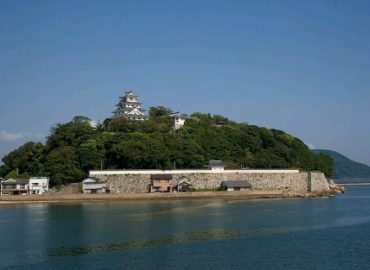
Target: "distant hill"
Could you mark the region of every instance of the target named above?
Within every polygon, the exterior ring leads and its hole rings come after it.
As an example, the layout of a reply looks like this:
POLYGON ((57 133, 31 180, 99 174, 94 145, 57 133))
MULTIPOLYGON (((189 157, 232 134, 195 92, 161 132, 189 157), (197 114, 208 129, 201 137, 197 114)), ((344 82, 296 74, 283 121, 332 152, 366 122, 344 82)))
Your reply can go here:
POLYGON ((356 162, 335 151, 318 149, 312 151, 317 154, 324 154, 329 156, 333 159, 334 165, 334 178, 337 180, 345 180, 354 179, 360 181, 366 180, 370 181, 370 167, 364 164, 356 162))

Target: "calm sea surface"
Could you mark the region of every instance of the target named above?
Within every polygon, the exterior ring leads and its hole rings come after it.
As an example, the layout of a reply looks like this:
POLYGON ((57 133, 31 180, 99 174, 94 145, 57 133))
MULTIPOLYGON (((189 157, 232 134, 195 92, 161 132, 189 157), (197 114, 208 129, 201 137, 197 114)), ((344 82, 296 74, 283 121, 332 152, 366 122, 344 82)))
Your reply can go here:
POLYGON ((370 187, 351 187, 346 193, 335 198, 242 201, 208 200, 149 202, 112 202, 16 205, 0 206, 0 269, 180 269, 370 269, 370 187))

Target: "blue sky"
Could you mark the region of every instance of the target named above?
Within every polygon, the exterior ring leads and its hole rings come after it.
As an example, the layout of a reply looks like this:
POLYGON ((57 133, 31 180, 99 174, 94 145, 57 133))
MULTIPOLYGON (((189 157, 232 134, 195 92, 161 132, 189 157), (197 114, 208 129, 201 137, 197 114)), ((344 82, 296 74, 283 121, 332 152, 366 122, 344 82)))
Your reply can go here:
POLYGON ((29 140, 42 140, 54 124, 69 121, 76 115, 84 115, 96 120, 102 120, 110 116, 120 95, 127 89, 132 89, 139 95, 145 107, 162 105, 187 113, 198 111, 224 115, 234 120, 284 130, 300 138, 312 147, 336 150, 356 160, 370 164, 370 108, 370 1, 174 1, 7 1, 1 0, 0 8, 0 156, 29 140))

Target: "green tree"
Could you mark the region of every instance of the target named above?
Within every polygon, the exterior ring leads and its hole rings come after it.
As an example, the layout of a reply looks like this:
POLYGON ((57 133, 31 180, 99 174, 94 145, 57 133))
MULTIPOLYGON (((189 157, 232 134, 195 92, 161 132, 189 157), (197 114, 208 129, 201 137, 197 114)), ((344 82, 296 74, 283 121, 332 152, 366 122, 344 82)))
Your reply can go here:
POLYGON ((160 117, 167 116, 172 113, 172 110, 169 108, 162 106, 159 106, 155 107, 150 107, 149 110, 149 115, 151 118, 155 118, 160 117))
POLYGON ((42 176, 45 172, 44 163, 45 149, 43 144, 41 143, 28 142, 20 147, 14 150, 5 156, 4 155, 3 161, 8 170, 18 170, 20 175, 25 174, 33 176, 42 176))
POLYGON ((91 121, 91 119, 87 117, 83 116, 75 116, 72 121, 72 122, 77 123, 90 123, 91 121))
POLYGON ((81 169, 86 172, 86 171, 96 169, 100 169, 101 165, 101 164, 104 160, 105 153, 104 146, 98 139, 89 139, 81 143, 77 150, 77 153, 80 166, 81 169))
POLYGON ((0 168, 0 177, 4 178, 10 171, 10 168, 5 165, 1 165, 0 168))
POLYGON ((20 176, 16 170, 13 170, 11 171, 3 178, 8 179, 13 178, 11 179, 19 178, 19 176, 20 176))
POLYGON ((90 125, 87 121, 80 121, 81 115, 73 121, 69 122, 65 124, 58 124, 51 129, 51 134, 47 137, 46 147, 49 151, 52 149, 62 146, 70 146, 75 147, 79 145, 82 140, 86 140, 94 137, 97 133, 90 125))
POLYGON ((46 164, 47 171, 51 179, 50 181, 52 185, 59 185, 74 182, 80 181, 86 174, 81 169, 78 164, 76 152, 74 148, 70 146, 61 146, 52 150, 48 155, 46 159, 46 164))

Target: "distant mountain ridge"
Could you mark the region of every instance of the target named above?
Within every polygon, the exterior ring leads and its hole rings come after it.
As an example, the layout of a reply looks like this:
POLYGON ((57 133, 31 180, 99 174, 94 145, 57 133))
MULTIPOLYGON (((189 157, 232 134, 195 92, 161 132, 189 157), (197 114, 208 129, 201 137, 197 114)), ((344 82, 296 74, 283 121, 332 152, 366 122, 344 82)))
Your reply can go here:
POLYGON ((329 156, 333 159, 334 165, 334 179, 339 180, 346 180, 353 179, 362 180, 362 181, 366 180, 370 181, 370 168, 368 165, 356 162, 337 152, 329 150, 316 149, 311 151, 317 154, 324 154, 329 156))

